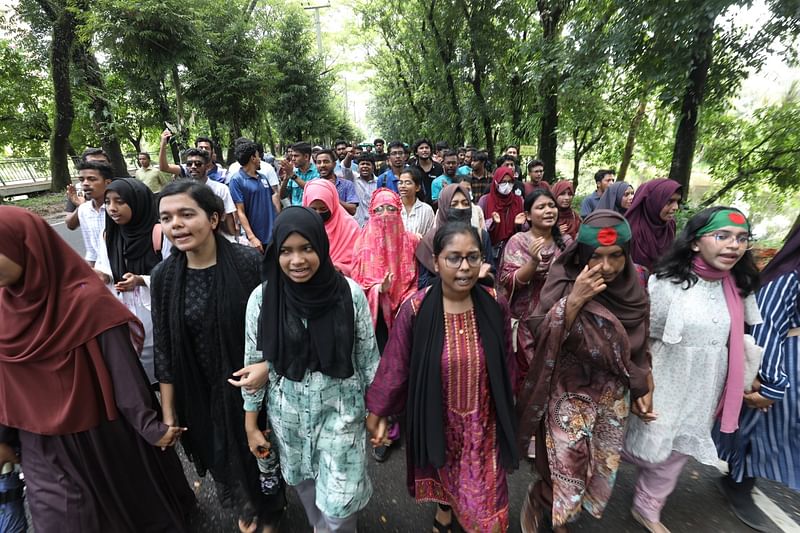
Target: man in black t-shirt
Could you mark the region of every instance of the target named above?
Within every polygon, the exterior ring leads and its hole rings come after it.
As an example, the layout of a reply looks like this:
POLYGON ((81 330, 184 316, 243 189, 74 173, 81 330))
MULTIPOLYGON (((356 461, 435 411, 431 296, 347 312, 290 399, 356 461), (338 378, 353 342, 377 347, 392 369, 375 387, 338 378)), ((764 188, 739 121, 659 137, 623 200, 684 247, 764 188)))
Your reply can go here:
POLYGON ((412 147, 412 151, 416 157, 415 165, 422 171, 423 175, 422 191, 425 201, 430 204, 432 203, 431 196, 431 183, 437 177, 443 174, 443 167, 438 163, 432 160, 433 144, 429 139, 423 138, 417 140, 412 147))

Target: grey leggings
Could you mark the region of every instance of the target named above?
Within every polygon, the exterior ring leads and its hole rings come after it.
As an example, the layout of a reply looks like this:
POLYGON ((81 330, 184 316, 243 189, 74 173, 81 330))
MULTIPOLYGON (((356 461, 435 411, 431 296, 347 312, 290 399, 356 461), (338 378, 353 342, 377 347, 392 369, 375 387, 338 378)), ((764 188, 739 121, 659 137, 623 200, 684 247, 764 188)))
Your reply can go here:
POLYGON ((306 480, 294 486, 300 500, 306 512, 310 525, 315 528, 316 533, 356 533, 357 513, 344 518, 336 518, 325 515, 316 505, 316 492, 314 480, 306 480))

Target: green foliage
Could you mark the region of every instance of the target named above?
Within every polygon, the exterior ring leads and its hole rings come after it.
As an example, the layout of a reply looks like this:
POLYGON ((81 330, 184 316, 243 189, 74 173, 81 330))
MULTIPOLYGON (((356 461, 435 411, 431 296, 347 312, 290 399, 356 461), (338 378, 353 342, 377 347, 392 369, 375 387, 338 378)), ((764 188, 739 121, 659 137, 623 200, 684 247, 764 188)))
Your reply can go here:
POLYGON ((709 166, 713 180, 722 187, 706 198, 705 203, 710 205, 720 198, 736 196, 747 198, 759 192, 765 186, 775 192, 782 192, 775 199, 777 204, 788 197, 785 192, 800 190, 800 132, 796 126, 800 121, 800 88, 795 85, 780 102, 757 109, 750 115, 740 115, 732 111, 724 112, 709 118, 705 126, 707 130, 701 159, 709 166))
POLYGON ((30 58, 24 51, 16 48, 8 41, 0 40, 0 146, 5 147, 8 155, 42 155, 46 149, 46 145, 51 132, 49 115, 52 111, 48 101, 49 88, 47 82, 46 74, 33 68, 30 58))

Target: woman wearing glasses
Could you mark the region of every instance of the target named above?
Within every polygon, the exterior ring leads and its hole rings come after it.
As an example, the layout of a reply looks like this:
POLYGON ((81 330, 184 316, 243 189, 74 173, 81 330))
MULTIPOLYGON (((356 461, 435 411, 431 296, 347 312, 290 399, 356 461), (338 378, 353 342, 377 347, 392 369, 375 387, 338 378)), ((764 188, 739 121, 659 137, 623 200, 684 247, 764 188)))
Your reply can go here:
POLYGON ((505 473, 517 466, 512 388, 514 369, 508 305, 494 290, 476 285, 483 260, 480 237, 475 228, 463 222, 446 224, 438 229, 433 239, 433 267, 438 275, 431 287, 416 292, 401 305, 375 379, 367 394, 368 424, 373 447, 385 444, 387 437, 387 416, 405 413, 408 421, 407 481, 409 492, 419 502, 439 503, 434 529, 441 533, 453 530, 455 520, 467 531, 505 531, 508 526, 508 492, 505 473))
POLYGON ((744 392, 749 389, 756 375, 745 375, 745 323, 753 325, 762 321, 753 293, 758 287, 758 273, 751 255, 750 223, 740 211, 725 207, 714 207, 703 210, 692 218, 658 265, 649 281, 651 319, 650 342, 655 388, 653 403, 657 418, 651 421, 633 418, 629 422, 625 441, 626 459, 639 467, 632 511, 635 520, 654 533, 667 531, 660 519, 660 513, 676 484, 681 471, 690 456, 703 464, 716 465, 718 458, 711 431, 718 418, 722 434, 732 434, 737 430, 744 392))

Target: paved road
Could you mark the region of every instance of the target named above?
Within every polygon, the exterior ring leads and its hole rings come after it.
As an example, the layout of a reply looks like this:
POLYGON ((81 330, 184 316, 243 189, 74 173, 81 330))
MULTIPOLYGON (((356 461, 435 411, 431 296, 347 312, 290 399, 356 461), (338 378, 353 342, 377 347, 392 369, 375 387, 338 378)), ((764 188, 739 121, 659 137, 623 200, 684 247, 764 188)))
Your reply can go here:
MULTIPOLYGON (((745 533, 753 531, 738 521, 730 511, 715 485, 715 480, 722 475, 718 469, 689 462, 662 516, 663 522, 675 533, 745 533)), ((377 464, 370 458, 370 474, 374 488, 374 494, 368 506, 359 516, 358 528, 363 532, 429 532, 433 521, 434 505, 416 505, 405 490, 405 452, 401 449, 394 451, 385 463, 377 464)), ((624 463, 619 472, 617 483, 611 500, 601 521, 585 515, 569 529, 576 532, 612 532, 623 533, 644 531, 630 517, 629 512, 633 491, 633 467, 624 463)), ((200 480, 195 474, 192 466, 184 461, 187 477, 196 490, 200 504, 195 521, 198 532, 237 532, 233 515, 218 506, 211 477, 200 480)), ((800 494, 793 492, 778 484, 759 480, 757 486, 765 497, 759 499, 767 513, 776 522, 775 533, 800 533, 800 494)), ((511 532, 519 532, 518 520, 521 502, 528 484, 533 478, 530 467, 526 464, 510 476, 511 532)), ((289 491, 289 506, 281 525, 281 533, 311 533, 297 497, 289 491)), ((79 232, 69 232, 58 218, 52 221, 54 228, 75 249, 83 255, 83 244, 79 232)))

